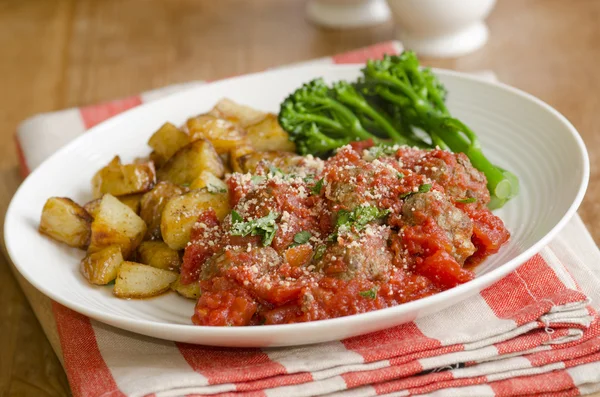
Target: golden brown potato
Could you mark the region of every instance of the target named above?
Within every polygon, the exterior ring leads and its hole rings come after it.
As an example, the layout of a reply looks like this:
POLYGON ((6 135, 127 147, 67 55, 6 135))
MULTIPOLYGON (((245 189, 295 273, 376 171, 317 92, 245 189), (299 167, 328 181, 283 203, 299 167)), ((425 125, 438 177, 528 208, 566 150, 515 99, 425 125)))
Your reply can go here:
POLYGON ((129 207, 137 214, 139 214, 141 205, 141 199, 143 196, 143 194, 132 194, 128 195, 122 196, 117 197, 121 202, 125 204, 129 207))
POLYGON ((123 261, 123 257, 121 253, 120 247, 115 245, 107 247, 97 252, 89 254, 81 261, 81 271, 84 276, 90 283, 98 285, 104 285, 109 283, 117 277, 119 267, 123 261))
POLYGON ((204 211, 212 208, 220 221, 230 212, 228 196, 228 193, 211 193, 204 189, 201 190, 194 190, 181 196, 177 196, 169 200, 162 213, 161 224, 161 232, 163 239, 168 246, 175 250, 183 249, 187 244, 190 238, 190 232, 192 227, 197 220, 199 215, 204 211))
POLYGON ((190 185, 190 189, 193 190, 205 188, 211 193, 226 193, 228 190, 227 184, 221 179, 217 177, 209 171, 203 171, 190 185))
POLYGON ((98 198, 88 202, 83 207, 89 215, 93 218, 95 218, 97 214, 100 205, 101 199, 102 198, 98 198))
POLYGON ((210 142, 206 140, 197 140, 187 145, 181 149, 174 155, 158 170, 158 180, 169 181, 179 185, 189 184, 204 170, 211 172, 219 177, 224 176, 224 170, 222 162, 219 156, 210 142))
POLYGON ((255 151, 274 151, 295 152, 295 144, 289 140, 289 136, 287 132, 282 129, 278 122, 276 114, 268 114, 265 118, 256 124, 246 127, 247 137, 255 151))
POLYGON ((177 273, 133 262, 126 262, 122 263, 119 269, 113 292, 117 296, 123 298, 145 298, 155 296, 167 291, 172 283, 177 279, 177 273))
POLYGON ((154 165, 156 170, 158 170, 166 161, 166 159, 162 159, 164 158, 154 151, 149 154, 149 160, 153 162, 154 165))
POLYGON ((208 114, 219 118, 223 118, 239 125, 243 128, 257 123, 265 117, 266 113, 249 107, 244 105, 241 105, 231 100, 225 98, 220 100, 208 114))
POLYGON ((175 291, 180 295, 186 298, 196 300, 200 297, 201 293, 199 282, 195 282, 187 285, 181 285, 179 275, 176 280, 171 284, 171 289, 175 291))
POLYGON ((154 156, 153 161, 156 157, 159 163, 157 167, 163 164, 179 150, 190 142, 188 135, 171 123, 167 122, 156 131, 149 140, 148 144, 153 150, 154 156))
POLYGON ((154 267, 162 269, 175 271, 181 266, 181 260, 178 252, 170 248, 162 241, 143 241, 138 248, 138 254, 137 259, 142 263, 154 267))
POLYGON ((173 197, 184 193, 184 189, 170 182, 162 181, 155 185, 155 187, 150 191, 144 194, 141 200, 140 216, 148 226, 146 237, 148 239, 160 239, 161 235, 160 227, 162 212, 168 200, 173 197))
POLYGON ((242 156, 237 159, 237 166, 240 171, 237 172, 248 173, 254 173, 261 162, 267 163, 279 168, 284 171, 286 171, 296 165, 301 157, 289 152, 281 152, 270 151, 266 152, 253 152, 242 156))
POLYGON ((189 132, 190 138, 193 141, 200 139, 205 139, 211 142, 218 154, 227 153, 232 149, 244 143, 246 139, 245 134, 237 125, 227 120, 214 117, 210 115, 201 115, 188 119, 186 124, 189 132))
POLYGON ((93 193, 95 198, 102 197, 103 194, 109 193, 115 196, 119 196, 148 191, 153 187, 156 181, 156 173, 152 162, 141 164, 134 164, 122 165, 119 156, 116 156, 108 165, 97 172, 92 180, 93 193))
POLYGON ((91 241, 87 251, 91 253, 99 251, 111 245, 120 246, 123 257, 127 259, 142 241, 147 229, 145 222, 126 205, 110 194, 107 194, 102 197, 98 211, 91 225, 91 241))
MULTIPOLYGON (((117 197, 121 202, 125 204, 129 207, 138 215, 140 211, 141 198, 143 197, 143 194, 133 194, 117 197)), ((99 208, 101 200, 101 198, 97 198, 85 204, 83 208, 88 212, 92 218, 95 218, 99 208)))
POLYGON ((230 152, 230 166, 234 172, 246 173, 242 164, 242 159, 247 155, 254 153, 256 153, 253 147, 249 145, 245 145, 234 148, 230 152))
POLYGON ((89 243, 90 239, 92 217, 80 206, 69 198, 53 197, 47 200, 43 208, 39 227, 39 231, 49 236, 54 239, 67 244, 73 247, 85 249, 89 243))

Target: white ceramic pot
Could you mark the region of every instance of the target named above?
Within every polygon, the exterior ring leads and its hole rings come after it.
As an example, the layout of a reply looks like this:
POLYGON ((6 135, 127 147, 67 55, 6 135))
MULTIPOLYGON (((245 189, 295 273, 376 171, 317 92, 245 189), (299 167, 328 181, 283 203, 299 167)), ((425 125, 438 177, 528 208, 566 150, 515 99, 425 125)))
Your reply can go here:
POLYGON ((387 0, 390 9, 396 25, 396 36, 403 44, 405 48, 414 50, 421 55, 440 57, 457 57, 475 51, 486 43, 488 36, 488 30, 484 20, 491 11, 496 1, 492 0, 387 0))
POLYGON ((306 15, 309 20, 314 23, 325 27, 342 29, 349 28, 372 26, 385 22, 390 19, 390 12, 385 0, 308 0, 306 4, 306 15))

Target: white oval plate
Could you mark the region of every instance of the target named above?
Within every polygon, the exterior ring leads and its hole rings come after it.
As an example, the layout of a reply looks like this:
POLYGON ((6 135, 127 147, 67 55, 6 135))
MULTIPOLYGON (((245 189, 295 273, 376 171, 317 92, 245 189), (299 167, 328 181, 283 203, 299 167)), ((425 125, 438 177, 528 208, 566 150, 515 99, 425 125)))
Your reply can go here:
POLYGON ((478 133, 486 153, 493 162, 516 173, 521 181, 521 194, 497 212, 513 235, 501 252, 478 266, 475 280, 436 295, 395 307, 363 314, 309 323, 248 327, 204 327, 191 325, 194 303, 172 293, 148 300, 123 300, 112 296, 111 287, 90 286, 78 271, 83 252, 55 242, 37 232, 37 227, 44 202, 51 196, 67 196, 82 204, 90 199, 90 181, 94 173, 118 153, 126 161, 150 152, 145 143, 153 132, 166 121, 182 123, 190 116, 209 110, 220 98, 226 97, 256 108, 277 112, 279 103, 299 85, 320 75, 328 81, 356 78, 359 66, 310 66, 302 68, 284 69, 230 79, 182 92, 136 108, 102 123, 57 152, 30 175, 15 194, 6 215, 5 232, 7 249, 18 271, 37 288, 56 301, 82 314, 123 329, 163 339, 199 344, 242 347, 299 345, 340 339, 388 328, 440 310, 475 294, 515 269, 547 244, 574 214, 584 195, 589 175, 588 156, 583 142, 573 126, 558 112, 534 97, 505 85, 485 82, 469 76, 442 70, 437 72, 449 91, 448 105, 453 114, 462 119, 478 133))

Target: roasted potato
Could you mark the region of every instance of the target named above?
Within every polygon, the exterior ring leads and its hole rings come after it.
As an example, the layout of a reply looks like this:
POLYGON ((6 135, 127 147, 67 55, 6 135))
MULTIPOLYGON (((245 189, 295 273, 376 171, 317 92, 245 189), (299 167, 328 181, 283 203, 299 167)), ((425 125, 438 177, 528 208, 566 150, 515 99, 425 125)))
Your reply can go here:
POLYGON ((170 286, 177 278, 177 273, 133 262, 126 262, 122 263, 119 269, 113 292, 117 296, 123 298, 145 298, 155 296, 169 290, 170 286))
POLYGON ((199 282, 195 282, 187 285, 181 285, 179 275, 176 280, 171 284, 171 289, 175 291, 180 295, 186 298, 196 300, 200 297, 201 293, 199 282))
POLYGON ((228 189, 227 184, 221 179, 217 177, 209 171, 203 171, 190 185, 190 189, 194 190, 199 189, 205 188, 211 193, 226 193, 228 189))
POLYGON ((218 118, 210 115, 202 115, 188 119, 186 123, 190 138, 193 141, 200 139, 205 139, 211 142, 218 154, 226 153, 245 142, 245 133, 235 124, 227 120, 218 118))
POLYGON ((153 151, 149 154, 149 160, 152 161, 154 165, 157 170, 165 163, 167 159, 165 159, 157 153, 153 151))
POLYGON ((140 216, 148 226, 146 237, 148 239, 159 239, 161 236, 160 228, 162 212, 168 200, 173 197, 184 193, 184 189, 170 182, 163 181, 156 184, 152 190, 143 195, 141 201, 140 216))
POLYGON ((248 173, 254 173, 261 162, 269 163, 285 171, 293 167, 299 161, 300 157, 292 153, 284 152, 269 151, 267 152, 252 152, 239 157, 236 162, 236 166, 239 171, 237 172, 248 173))
POLYGON ((168 246, 175 250, 183 249, 187 244, 190 238, 190 232, 192 227, 202 212, 212 208, 220 221, 230 212, 228 196, 228 193, 211 193, 204 189, 201 190, 194 190, 181 196, 177 196, 169 200, 162 213, 161 224, 161 232, 163 239, 168 246))
POLYGON ((88 254, 81 262, 81 271, 85 278, 92 284, 103 285, 107 284, 114 280, 117 276, 119 267, 124 260, 121 251, 120 247, 115 245, 107 247, 97 252, 88 254))
POLYGON ((230 162, 229 162, 231 169, 235 172, 246 173, 242 165, 241 159, 245 156, 250 154, 257 153, 252 146, 248 145, 243 145, 230 150, 230 162))
POLYGON ((208 114, 216 117, 225 119, 239 125, 243 128, 257 123, 266 117, 266 113, 237 103, 225 98, 220 100, 208 114))
POLYGON ((92 217, 88 214, 86 210, 69 198, 53 197, 47 200, 43 208, 39 227, 39 231, 51 237, 56 240, 63 242, 73 247, 85 249, 90 241, 92 217))
POLYGON ((149 140, 148 144, 153 150, 154 155, 150 158, 158 162, 157 167, 163 164, 179 150, 190 142, 189 136, 174 125, 168 122, 167 122, 156 131, 149 140))
POLYGON ((189 184, 204 170, 209 171, 219 177, 224 176, 224 169, 221 159, 210 142, 206 140, 197 140, 187 145, 181 149, 174 155, 159 169, 158 174, 159 180, 172 182, 179 185, 189 184))
POLYGON ((101 199, 102 198, 98 198, 88 202, 83 207, 89 215, 93 218, 95 218, 97 214, 100 205, 101 199))
MULTIPOLYGON (((143 196, 143 194, 133 194, 117 197, 121 202, 125 204, 129 207, 138 215, 140 211, 141 199, 143 196)), ((101 198, 97 198, 85 204, 83 208, 88 212, 92 218, 95 218, 99 208, 101 200, 101 198)))
POLYGON ((295 144, 289 140, 289 136, 287 132, 282 129, 278 122, 276 114, 268 114, 265 118, 256 124, 246 127, 247 138, 252 146, 256 151, 272 151, 295 152, 295 144))
POLYGON ((138 255, 137 258, 139 262, 154 267, 162 269, 175 271, 181 266, 181 259, 178 252, 170 248, 162 241, 145 241, 140 244, 137 250, 138 255))
POLYGON ((132 209, 136 214, 140 214, 141 200, 142 196, 143 198, 143 194, 131 194, 129 195, 121 196, 117 197, 120 201, 132 209))
POLYGON ((152 162, 141 164, 134 164, 122 165, 119 156, 115 156, 111 162, 105 167, 98 171, 92 179, 92 186, 94 197, 98 198, 107 193, 117 196, 121 196, 136 193, 142 193, 151 189, 154 185, 156 181, 156 173, 152 162))
POLYGON ((110 194, 105 194, 102 198, 96 216, 91 225, 91 241, 87 251, 91 253, 97 252, 111 245, 120 246, 123 257, 127 259, 142 241, 147 229, 145 222, 126 205, 110 194))

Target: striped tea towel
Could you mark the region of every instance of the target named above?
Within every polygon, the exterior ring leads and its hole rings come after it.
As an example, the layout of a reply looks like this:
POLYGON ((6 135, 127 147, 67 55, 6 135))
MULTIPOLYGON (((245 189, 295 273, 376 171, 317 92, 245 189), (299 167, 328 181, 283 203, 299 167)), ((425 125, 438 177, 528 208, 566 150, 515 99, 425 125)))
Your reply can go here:
MULTIPOLYGON (((52 316, 39 316, 41 323, 55 322, 56 326, 43 326, 48 333, 56 332, 60 343, 59 350, 74 396, 190 396, 207 395, 230 396, 373 396, 377 395, 494 396, 536 395, 571 396, 600 391, 600 323, 596 314, 600 300, 600 253, 579 218, 575 217, 551 244, 516 271, 474 297, 438 313, 392 329, 345 340, 309 346, 260 349, 243 349, 208 347, 159 340, 120 330, 95 321, 52 302, 52 316)), ((107 103, 35 116, 22 124, 16 136, 24 174, 37 166, 54 151, 97 123, 123 111, 188 86, 179 85, 107 103)), ((353 63, 399 51, 399 43, 388 42, 329 58, 319 59, 313 63, 353 63)))

